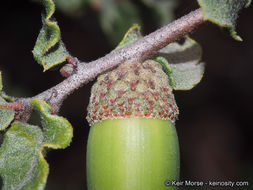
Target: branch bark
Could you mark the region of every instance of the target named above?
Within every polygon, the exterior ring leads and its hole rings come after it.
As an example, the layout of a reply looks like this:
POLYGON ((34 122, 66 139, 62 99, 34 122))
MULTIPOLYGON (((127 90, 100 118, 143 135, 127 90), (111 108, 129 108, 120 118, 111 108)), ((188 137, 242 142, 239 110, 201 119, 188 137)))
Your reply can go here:
POLYGON ((82 86, 92 80, 98 75, 114 68, 120 64, 126 61, 142 61, 146 59, 151 56, 157 51, 172 42, 182 37, 186 34, 192 31, 197 27, 205 22, 203 17, 203 13, 200 8, 195 10, 175 21, 146 36, 132 44, 112 52, 103 57, 91 62, 87 63, 81 63, 77 64, 76 72, 72 75, 57 85, 31 98, 27 98, 17 99, 17 101, 22 103, 27 110, 31 110, 30 100, 34 98, 42 99, 54 107, 57 112, 60 108, 62 103, 69 95, 82 86))

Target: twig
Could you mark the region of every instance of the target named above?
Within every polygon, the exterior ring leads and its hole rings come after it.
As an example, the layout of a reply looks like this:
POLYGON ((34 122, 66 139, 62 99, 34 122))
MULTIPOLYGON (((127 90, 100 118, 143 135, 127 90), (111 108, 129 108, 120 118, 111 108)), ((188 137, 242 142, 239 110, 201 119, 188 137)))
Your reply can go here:
POLYGON ((93 79, 100 74, 114 68, 120 64, 126 61, 142 61, 146 59, 156 52, 170 43, 182 37, 186 34, 192 31, 201 24, 205 22, 203 18, 203 13, 201 9, 197 9, 175 21, 148 35, 142 38, 134 43, 122 48, 112 52, 103 57, 91 62, 87 63, 81 63, 77 65, 76 72, 72 75, 57 85, 41 93, 34 97, 30 98, 26 98, 18 99, 27 109, 30 105, 30 100, 33 98, 37 98, 42 99, 46 101, 56 109, 57 112, 60 108, 62 103, 66 98, 68 96, 76 90, 93 79))

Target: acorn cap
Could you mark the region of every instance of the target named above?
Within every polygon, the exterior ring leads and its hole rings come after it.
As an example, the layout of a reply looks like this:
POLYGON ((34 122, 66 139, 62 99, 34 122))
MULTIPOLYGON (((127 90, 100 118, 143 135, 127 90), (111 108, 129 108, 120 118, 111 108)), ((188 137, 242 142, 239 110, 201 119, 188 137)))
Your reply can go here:
POLYGON ((92 87, 89 105, 88 106, 88 111, 87 120, 91 126, 96 122, 108 119, 127 118, 133 117, 144 118, 159 118, 165 120, 170 120, 173 124, 177 118, 178 112, 178 108, 176 104, 168 76, 166 74, 163 70, 161 64, 152 60, 147 60, 143 63, 135 62, 125 62, 115 69, 99 76, 96 83, 92 87))

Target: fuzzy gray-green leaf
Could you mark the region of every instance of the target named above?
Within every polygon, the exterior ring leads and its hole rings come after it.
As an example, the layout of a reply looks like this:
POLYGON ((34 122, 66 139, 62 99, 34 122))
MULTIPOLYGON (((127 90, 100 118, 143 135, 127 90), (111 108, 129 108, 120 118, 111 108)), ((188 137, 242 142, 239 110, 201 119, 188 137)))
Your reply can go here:
POLYGON ((72 128, 69 122, 65 118, 52 114, 52 108, 45 102, 34 98, 31 103, 41 116, 42 122, 42 130, 40 127, 19 122, 13 123, 9 130, 6 133, 4 137, 3 143, 0 149, 0 173, 3 180, 3 190, 40 190, 44 189, 48 174, 48 165, 43 156, 43 149, 46 147, 55 149, 67 147, 69 145, 73 135, 72 128))
POLYGON ((171 43, 167 46, 162 49, 158 51, 158 56, 164 57, 168 62, 171 70, 172 70, 171 74, 168 74, 170 78, 173 78, 174 82, 173 88, 176 90, 188 90, 192 89, 195 85, 199 83, 202 78, 204 71, 204 63, 199 62, 201 61, 202 51, 200 46, 193 40, 187 37, 183 43, 181 44, 177 42, 171 43))
POLYGON ((2 83, 2 79, 1 70, 0 72, 0 131, 1 131, 7 128, 13 120, 14 118, 14 114, 15 116, 14 110, 10 109, 6 109, 5 105, 7 104, 7 103, 4 98, 4 97, 1 96, 5 96, 3 92, 2 91, 3 86, 2 83))
POLYGON ((173 77, 176 82, 176 87, 173 89, 178 90, 189 90, 191 89, 199 83, 203 76, 205 65, 202 61, 201 63, 185 63, 177 64, 173 65, 172 63, 171 67, 173 71, 173 77))
POLYGON ((236 24, 236 20, 238 16, 239 11, 244 7, 248 7, 250 5, 251 1, 252 0, 201 0, 197 0, 203 11, 204 15, 204 19, 212 22, 219 25, 220 26, 229 29, 233 38, 240 41, 243 40, 236 33, 235 28, 236 24))
POLYGON ((25 190, 29 189, 36 190, 41 190, 44 188, 47 177, 48 171, 48 165, 44 159, 40 151, 40 148, 43 141, 43 134, 40 128, 36 126, 25 124, 27 123, 15 122, 11 127, 5 134, 3 143, 0 149, 0 173, 3 180, 3 190, 25 190))
POLYGON ((34 48, 32 52, 33 52, 34 57, 38 63, 42 65, 45 71, 65 61, 68 55, 67 51, 66 51, 64 46, 60 39, 60 29, 57 23, 52 17, 55 11, 55 5, 53 1, 54 0, 43 0, 43 1, 45 8, 45 15, 42 15, 42 20, 43 24, 42 28, 38 37, 34 48))
POLYGON ((115 49, 115 50, 118 49, 119 49, 136 41, 142 37, 141 33, 140 32, 140 26, 136 24, 134 24, 126 33, 121 41, 115 49))
POLYGON ((5 106, 7 102, 0 96, 0 131, 6 129, 10 124, 13 121, 14 117, 14 110, 10 109, 7 109, 3 107, 5 106))

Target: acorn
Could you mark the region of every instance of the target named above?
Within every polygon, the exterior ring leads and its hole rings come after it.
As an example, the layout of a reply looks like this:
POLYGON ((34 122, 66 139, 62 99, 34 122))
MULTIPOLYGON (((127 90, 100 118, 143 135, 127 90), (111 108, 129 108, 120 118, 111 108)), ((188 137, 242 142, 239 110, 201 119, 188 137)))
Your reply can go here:
POLYGON ((125 62, 115 69, 99 76, 91 91, 90 102, 88 106, 88 112, 87 119, 91 127, 88 139, 87 150, 87 182, 89 190, 171 190, 176 188, 170 185, 171 180, 178 180, 179 176, 179 150, 178 139, 174 124, 178 114, 178 108, 176 104, 168 75, 164 72, 160 63, 152 60, 147 60, 143 63, 135 62, 125 62))

